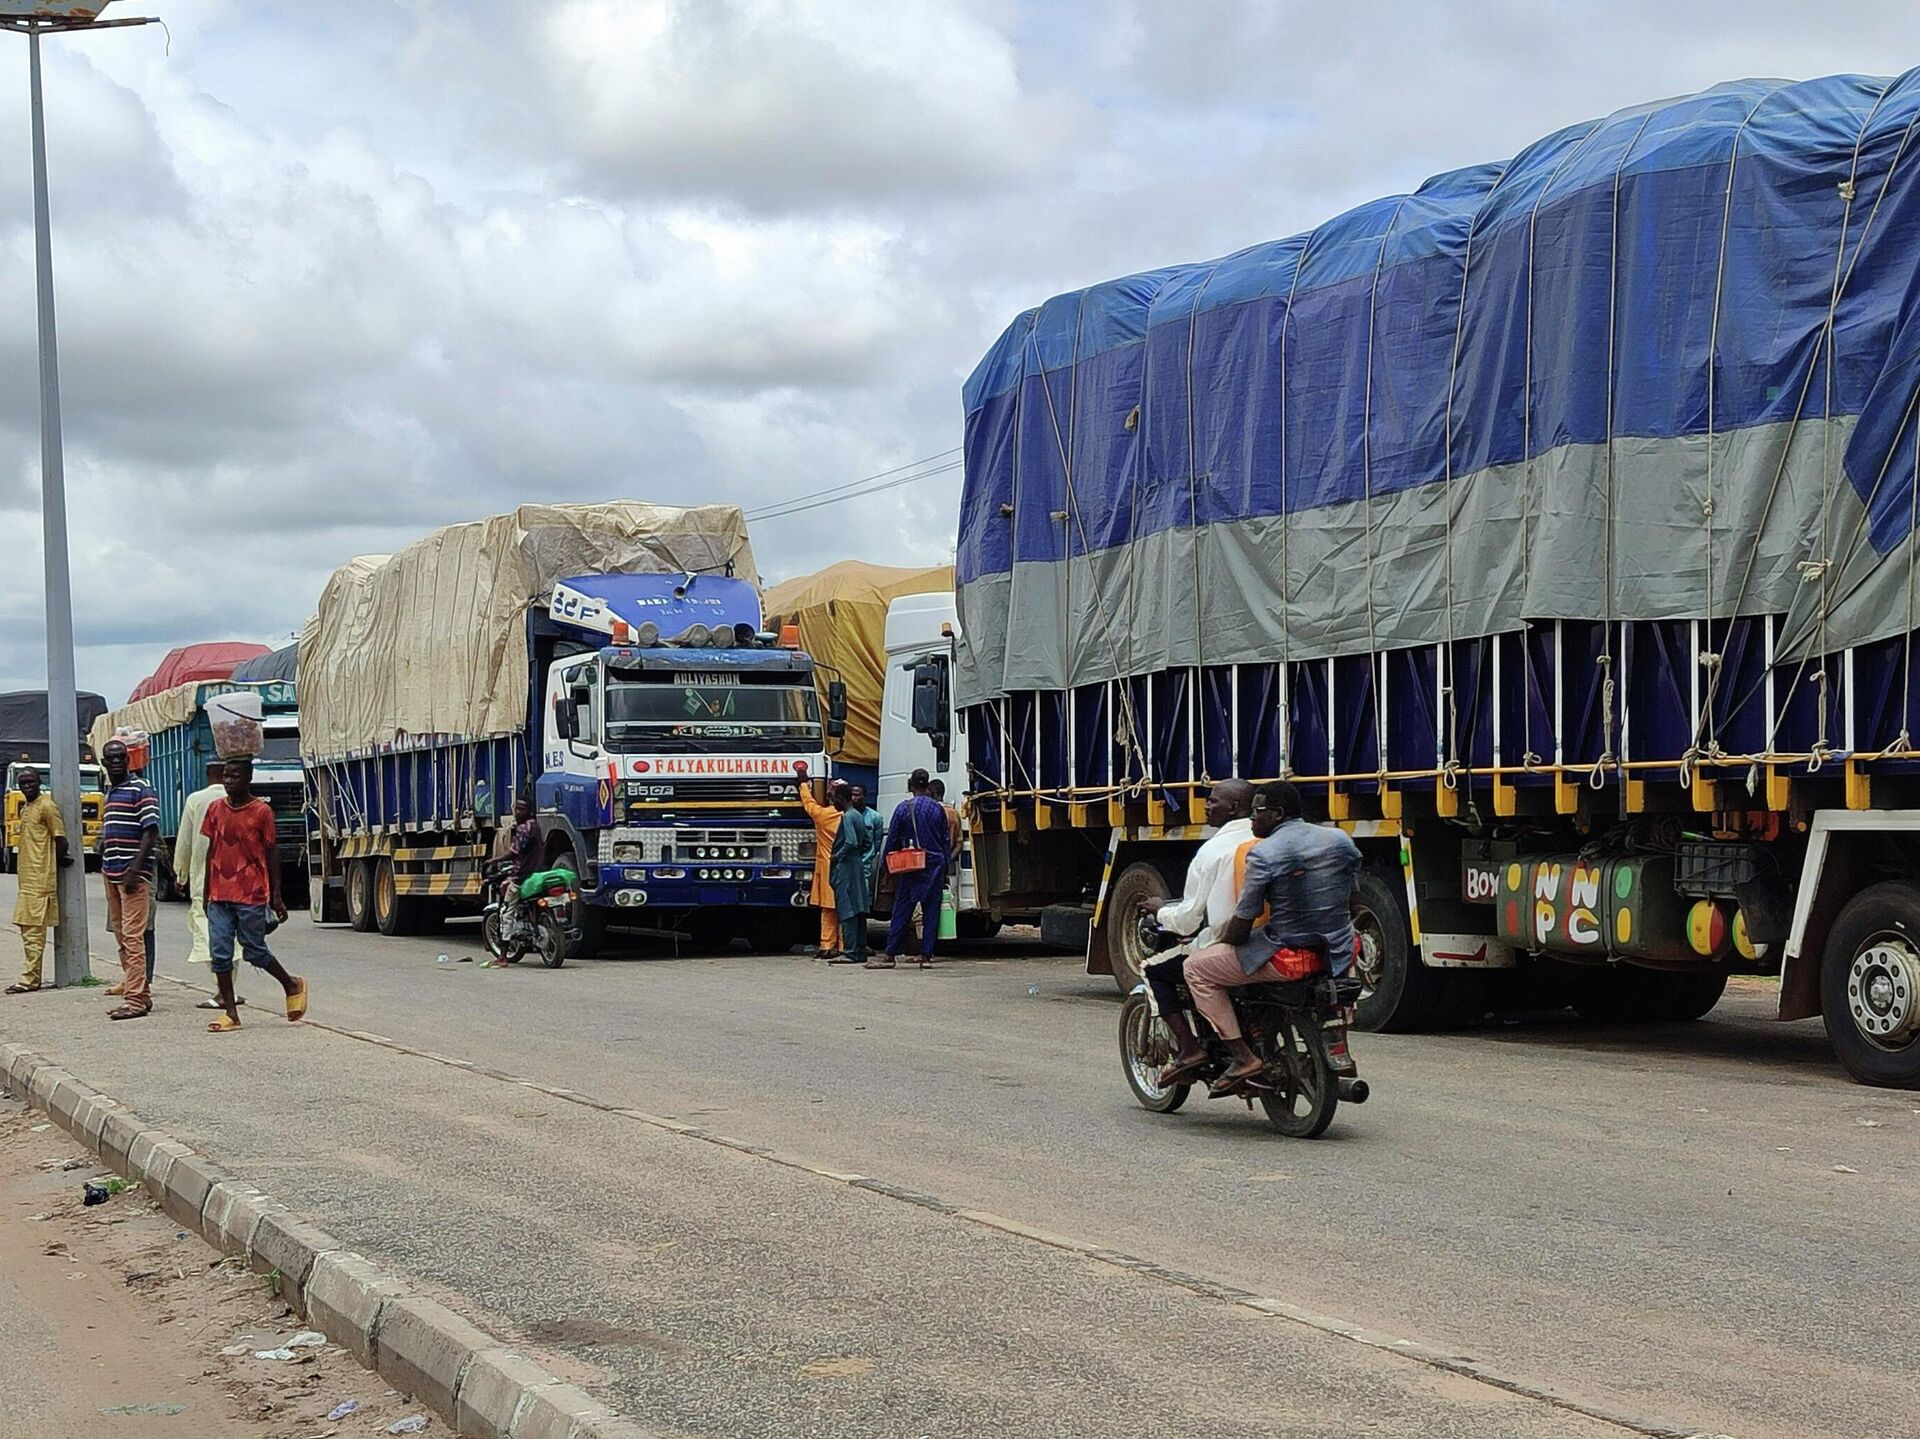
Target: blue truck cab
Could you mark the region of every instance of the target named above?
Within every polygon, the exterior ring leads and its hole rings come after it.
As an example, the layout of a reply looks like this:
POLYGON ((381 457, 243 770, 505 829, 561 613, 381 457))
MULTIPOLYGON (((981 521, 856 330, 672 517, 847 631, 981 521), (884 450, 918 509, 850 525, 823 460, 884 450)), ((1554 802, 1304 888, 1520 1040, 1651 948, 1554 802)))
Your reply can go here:
POLYGON ((804 933, 814 859, 813 833, 795 785, 796 759, 824 774, 824 735, 840 721, 822 717, 810 657, 762 632, 758 590, 746 580, 715 574, 617 574, 562 578, 525 615, 528 708, 508 732, 407 734, 365 749, 303 757, 312 805, 308 850, 315 919, 388 934, 418 933, 483 906, 485 865, 507 836, 517 795, 530 795, 542 830, 543 864, 576 872, 583 903, 576 911, 575 953, 593 953, 616 915, 649 929, 686 928, 783 947, 804 933))
POLYGON ((815 858, 813 829, 799 801, 794 771, 796 760, 823 774, 826 731, 809 656, 762 632, 759 594, 751 583, 730 577, 645 574, 577 577, 557 583, 544 612, 535 614, 531 639, 536 668, 530 729, 540 742, 533 800, 551 848, 579 856, 583 899, 602 910, 704 910, 743 907, 786 914, 806 908, 815 858))

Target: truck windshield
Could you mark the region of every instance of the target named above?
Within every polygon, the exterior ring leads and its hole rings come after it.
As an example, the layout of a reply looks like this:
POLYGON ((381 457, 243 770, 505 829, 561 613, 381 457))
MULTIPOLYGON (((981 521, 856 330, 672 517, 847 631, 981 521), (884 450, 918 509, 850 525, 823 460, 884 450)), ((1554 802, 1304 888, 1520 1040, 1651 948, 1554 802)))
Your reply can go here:
POLYGON ((791 751, 818 747, 820 722, 817 698, 812 688, 682 682, 636 682, 613 679, 606 687, 606 729, 610 748, 668 750, 706 753, 791 751))
MULTIPOLYGON (((105 787, 104 772, 99 766, 83 765, 79 769, 80 788, 83 793, 104 791, 105 787)), ((50 788, 51 770, 49 766, 16 764, 9 769, 7 783, 8 789, 19 789, 19 774, 30 767, 40 774, 43 788, 50 788)))
POLYGON ((259 758, 262 762, 291 764, 300 762, 298 727, 282 728, 267 725, 264 730, 264 744, 259 758))

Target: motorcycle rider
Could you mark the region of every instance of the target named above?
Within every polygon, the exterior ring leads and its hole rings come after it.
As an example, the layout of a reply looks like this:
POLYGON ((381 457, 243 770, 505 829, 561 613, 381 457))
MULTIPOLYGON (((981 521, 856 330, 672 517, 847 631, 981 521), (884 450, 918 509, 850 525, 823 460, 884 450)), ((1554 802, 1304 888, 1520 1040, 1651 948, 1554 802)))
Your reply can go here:
POLYGON ((523 793, 515 799, 509 851, 513 861, 513 875, 516 885, 530 877, 538 869, 540 832, 538 822, 534 817, 532 801, 523 793))
MULTIPOLYGON (((1235 855, 1255 835, 1250 816, 1254 798, 1253 787, 1243 779, 1226 779, 1213 785, 1205 802, 1206 820, 1215 832, 1199 847, 1189 865, 1181 898, 1155 907, 1150 899, 1141 901, 1143 909, 1154 909, 1154 921, 1161 930, 1192 939, 1191 949, 1197 951, 1215 943, 1218 928, 1231 918, 1239 892, 1233 878, 1235 855)), ((1143 975, 1154 999, 1155 1008, 1179 1043, 1178 1054, 1160 1077, 1163 1087, 1176 1083, 1206 1059, 1206 1052, 1192 1031, 1179 990, 1185 955, 1176 955, 1146 966, 1143 975)))
POLYGON ((1351 908, 1362 860, 1352 837, 1336 827, 1305 822, 1299 792, 1293 784, 1281 780, 1262 787, 1255 799, 1253 818, 1256 833, 1267 833, 1246 855, 1244 884, 1231 918, 1218 930, 1218 943, 1188 956, 1183 971, 1195 1004, 1233 1054, 1233 1062, 1211 1087, 1211 1093, 1223 1094, 1262 1070, 1262 1060, 1245 1041, 1228 988, 1285 979, 1271 964, 1276 949, 1315 949, 1325 955, 1336 978, 1351 966, 1355 949, 1351 908))

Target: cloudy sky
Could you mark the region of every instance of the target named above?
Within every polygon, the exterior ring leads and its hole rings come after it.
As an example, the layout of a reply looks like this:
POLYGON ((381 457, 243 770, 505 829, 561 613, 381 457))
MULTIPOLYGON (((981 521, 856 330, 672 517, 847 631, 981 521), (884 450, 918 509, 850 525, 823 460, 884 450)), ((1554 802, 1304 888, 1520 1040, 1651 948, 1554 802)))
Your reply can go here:
MULTIPOLYGON (((1920 63, 1920 10, 1885 0, 1475 0, 1180 0, 463 0, 120 0, 115 14, 163 13, 172 39, 155 27, 49 41, 46 69, 80 680, 117 703, 172 643, 290 637, 334 564, 527 500, 739 501, 750 510, 947 452, 960 443, 959 385, 1013 314, 1060 289, 1299 231, 1352 202, 1411 187, 1433 171, 1504 156, 1560 124, 1739 76, 1893 72, 1920 63)), ((41 686, 44 664, 25 42, 5 36, 0 64, 0 689, 41 686)), ((947 474, 755 527, 756 554, 770 579, 845 557, 935 562, 949 557, 958 477, 947 474)))

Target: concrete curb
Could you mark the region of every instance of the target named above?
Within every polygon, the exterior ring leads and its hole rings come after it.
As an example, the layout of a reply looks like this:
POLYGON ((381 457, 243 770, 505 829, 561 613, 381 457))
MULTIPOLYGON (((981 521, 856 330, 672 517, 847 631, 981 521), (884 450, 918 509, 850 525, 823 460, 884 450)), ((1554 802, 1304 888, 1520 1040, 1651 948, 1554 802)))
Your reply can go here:
POLYGON ((365 1258, 251 1184, 227 1173, 210 1159, 142 1121, 119 1103, 18 1044, 0 1044, 0 1089, 43 1111, 108 1166, 146 1189, 174 1221, 227 1255, 245 1257, 254 1270, 275 1275, 281 1296, 314 1327, 471 1439, 648 1439, 650 1431, 618 1415, 365 1258))

